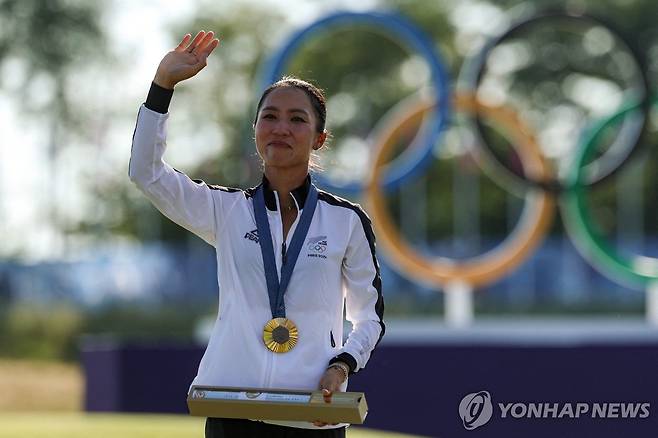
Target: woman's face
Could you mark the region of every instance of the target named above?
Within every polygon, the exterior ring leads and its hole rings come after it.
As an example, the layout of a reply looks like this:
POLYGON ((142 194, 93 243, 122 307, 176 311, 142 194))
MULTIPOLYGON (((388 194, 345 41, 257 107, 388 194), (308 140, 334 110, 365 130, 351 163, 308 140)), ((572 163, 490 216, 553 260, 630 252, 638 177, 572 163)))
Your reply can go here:
POLYGON ((255 124, 255 139, 258 152, 267 167, 279 167, 283 168, 304 166, 308 168, 310 155, 313 150, 321 147, 327 134, 316 132, 317 118, 310 100, 304 91, 294 87, 281 87, 270 92, 263 102, 255 124))

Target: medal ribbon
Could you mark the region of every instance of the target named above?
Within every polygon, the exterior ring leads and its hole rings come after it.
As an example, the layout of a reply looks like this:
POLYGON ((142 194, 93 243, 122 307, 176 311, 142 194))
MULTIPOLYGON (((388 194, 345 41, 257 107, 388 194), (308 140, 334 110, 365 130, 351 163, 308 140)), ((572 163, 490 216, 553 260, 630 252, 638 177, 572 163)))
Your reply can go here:
POLYGON ((279 279, 276 267, 275 256, 269 224, 266 211, 263 184, 256 190, 254 201, 254 209, 260 247, 262 256, 270 304, 273 318, 286 318, 284 296, 303 243, 307 235, 317 202, 318 196, 317 188, 311 183, 304 205, 301 217, 292 238, 281 268, 281 282, 279 279))

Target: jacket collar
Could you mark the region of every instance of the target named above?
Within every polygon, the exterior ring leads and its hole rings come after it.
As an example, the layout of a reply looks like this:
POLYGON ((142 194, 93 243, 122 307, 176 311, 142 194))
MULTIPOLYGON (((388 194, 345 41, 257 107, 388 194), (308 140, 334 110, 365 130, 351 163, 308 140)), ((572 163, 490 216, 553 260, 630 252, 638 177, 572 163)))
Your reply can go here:
MULTIPOLYGON (((292 190, 291 193, 300 209, 304 208, 303 207, 309 191, 311 183, 311 178, 309 173, 302 184, 298 187, 292 190)), ((277 211, 277 205, 274 192, 271 188, 269 181, 264 174, 263 176, 261 184, 264 188, 265 202, 267 209, 273 211, 277 211)))

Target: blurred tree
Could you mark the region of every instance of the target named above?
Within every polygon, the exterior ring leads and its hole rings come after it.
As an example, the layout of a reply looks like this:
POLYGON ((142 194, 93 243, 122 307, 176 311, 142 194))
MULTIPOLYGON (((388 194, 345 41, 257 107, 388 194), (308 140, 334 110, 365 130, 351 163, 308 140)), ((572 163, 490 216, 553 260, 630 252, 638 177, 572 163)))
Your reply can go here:
POLYGON ((97 2, 58 0, 0 0, 0 69, 3 73, 0 77, 0 90, 13 98, 18 109, 34 120, 44 124, 48 132, 47 154, 50 170, 44 179, 45 190, 49 190, 49 222, 61 231, 71 226, 60 220, 56 191, 57 161, 60 150, 75 134, 92 137, 85 131, 89 115, 86 108, 72 104, 72 98, 76 92, 76 74, 95 62, 104 58, 107 53, 101 21, 103 3, 97 2))
MULTIPOLYGON (((105 55, 105 40, 100 21, 102 11, 100 3, 59 0, 0 0, 0 66, 9 62, 19 63, 15 67, 22 73, 19 77, 11 76, 12 91, 19 95, 24 109, 41 112, 46 108, 52 111, 52 116, 65 123, 71 123, 73 115, 68 99, 72 86, 65 79, 77 69, 105 55), (36 90, 46 94, 50 97, 44 105, 42 94, 37 100, 30 92, 34 82, 45 77, 49 83, 51 90, 36 90)), ((6 91, 7 75, 1 75, 0 80, 0 87, 6 91)), ((81 113, 85 110, 80 108, 76 113, 81 113)))
MULTIPOLYGON (((210 123, 222 132, 210 146, 216 153, 194 168, 184 170, 192 177, 230 186, 246 186, 257 182, 260 168, 254 152, 251 124, 259 91, 259 69, 297 26, 285 14, 285 8, 265 8, 253 2, 236 2, 229 8, 209 2, 199 2, 197 15, 188 22, 177 24, 172 30, 173 40, 197 29, 212 29, 218 33, 221 43, 204 74, 177 87, 173 111, 177 118, 185 118, 185 131, 180 143, 192 148, 197 146, 185 143, 185 139, 199 139, 197 133, 210 123)), ((381 117, 401 99, 429 85, 426 72, 409 50, 383 33, 360 27, 333 30, 309 39, 291 60, 287 71, 316 82, 325 89, 329 98, 329 126, 333 134, 330 150, 325 152, 330 173, 347 167, 358 174, 350 165, 367 167, 361 158, 362 142, 381 117)), ((471 174, 478 181, 480 204, 480 231, 485 235, 504 236, 520 214, 522 201, 494 184, 460 153, 446 153, 433 165, 424 178, 425 186, 431 188, 427 196, 429 236, 439 238, 451 235, 456 225, 454 215, 445 213, 456 207, 452 186, 458 174, 471 174)), ((411 20, 431 38, 442 55, 454 81, 458 75, 467 51, 461 46, 476 40, 465 31, 488 34, 482 29, 471 29, 465 23, 474 16, 501 17, 511 8, 517 14, 530 5, 520 0, 426 2, 415 0, 381 0, 380 8, 396 11, 411 20)), ((648 55, 650 69, 658 68, 656 44, 658 38, 649 14, 658 7, 649 0, 628 1, 614 0, 603 2, 565 0, 556 2, 534 2, 534 6, 566 7, 595 13, 611 19, 640 44, 642 51, 648 55)), ((134 218, 144 214, 144 205, 136 203, 121 221, 115 222, 112 229, 131 235, 177 241, 186 239, 187 233, 156 213, 151 233, 141 234, 134 218)), ((537 87, 538 83, 558 81, 558 77, 540 66, 518 73, 515 91, 530 104, 545 95, 545 102, 560 102, 552 87, 537 87)), ((613 184, 595 193, 593 202, 607 209, 614 207, 615 197, 613 184)), ((496 148, 510 160, 518 159, 499 133, 496 137, 496 148)), ((547 46, 552 35, 547 32, 532 36, 532 48, 547 46)), ((401 194, 392 194, 389 200, 392 211, 399 222, 401 194)), ((121 195, 115 192, 98 195, 113 198, 112 202, 134 202, 131 194, 121 195)), ((440 147, 455 149, 454 136, 444 139, 440 147)), ((646 196, 647 212, 656 207, 656 197, 646 196)), ((657 231, 655 222, 646 221, 651 231, 657 231)), ((595 74, 600 65, 592 65, 595 74)), ((648 158, 655 162, 655 153, 648 158)), ((562 232, 558 223, 555 231, 562 232)))
MULTIPOLYGON (((211 157, 192 169, 180 168, 195 179, 202 179, 208 183, 243 187, 254 182, 259 169, 252 143, 252 122, 256 92, 256 77, 260 62, 271 46, 272 35, 282 35, 290 26, 284 14, 257 5, 236 1, 230 9, 212 2, 197 3, 197 14, 188 22, 177 23, 171 30, 172 40, 178 42, 185 33, 193 33, 199 29, 214 30, 220 39, 220 45, 212 55, 205 70, 190 80, 177 85, 172 105, 172 125, 183 119, 179 126, 181 135, 169 142, 169 149, 186 147, 194 154, 197 139, 207 140, 209 136, 198 136, 210 125, 215 125, 220 133, 213 144, 201 146, 216 151, 211 157)), ((195 237, 163 216, 131 185, 123 184, 126 174, 120 174, 111 191, 96 186, 95 195, 106 211, 118 212, 117 215, 98 215, 86 219, 78 226, 81 232, 100 233, 108 238, 110 234, 133 237, 146 241, 163 240, 169 242, 185 243, 189 240, 196 242, 195 237)))

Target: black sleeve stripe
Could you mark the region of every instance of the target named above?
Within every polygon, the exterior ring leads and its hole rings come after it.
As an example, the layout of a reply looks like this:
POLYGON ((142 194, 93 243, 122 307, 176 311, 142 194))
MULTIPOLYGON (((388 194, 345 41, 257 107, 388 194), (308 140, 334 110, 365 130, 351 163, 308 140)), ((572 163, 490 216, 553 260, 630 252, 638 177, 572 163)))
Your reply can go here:
POLYGON ((237 192, 242 190, 238 188, 227 187, 218 185, 214 185, 208 184, 203 181, 199 179, 193 179, 192 181, 198 184, 204 184, 209 188, 212 190, 217 190, 232 193, 237 192))
MULTIPOLYGON (((241 191, 243 189, 222 186, 218 185, 213 185, 205 183, 203 180, 197 179, 192 179, 190 178, 191 181, 197 184, 201 185, 205 185, 212 190, 217 190, 231 193, 241 191)), ((189 176, 179 170, 175 168, 173 168, 174 171, 189 178, 189 176)))
POLYGON ((134 144, 134 138, 136 134, 137 124, 139 119, 139 115, 140 111, 138 110, 137 116, 136 119, 135 126, 132 137, 131 146, 131 151, 129 160, 128 171, 128 175, 130 179, 130 168, 132 159, 134 144))
POLYGON ((375 276, 372 283, 373 287, 377 290, 378 296, 375 306, 375 311, 379 318, 379 322, 381 329, 379 337, 375 346, 378 345, 385 333, 385 325, 383 321, 384 307, 381 280, 380 269, 375 250, 376 243, 371 221, 365 212, 360 208, 356 208, 356 212, 360 219, 370 248, 372 259, 376 272, 375 276))
MULTIPOLYGON (((173 90, 168 90, 161 87, 154 83, 152 83, 147 98, 146 102, 144 102, 144 106, 149 109, 163 114, 167 112, 169 104, 173 95, 173 90)), ((134 143, 134 139, 136 132, 137 124, 139 117, 139 110, 132 137, 131 150, 131 156, 129 160, 128 172, 130 176, 130 167, 134 143)))
POLYGON ((252 187, 244 190, 244 194, 246 199, 249 199, 254 197, 256 191, 260 185, 258 186, 252 187))
POLYGON ((319 195, 319 199, 329 204, 350 209, 356 213, 360 219, 365 235, 368 241, 371 253, 373 265, 375 267, 376 273, 372 283, 378 294, 377 301, 375 305, 375 311, 379 318, 379 323, 381 328, 380 335, 375 346, 378 345, 385 333, 385 325, 383 321, 384 307, 379 263, 376 257, 376 253, 375 249, 376 243, 371 221, 363 209, 359 205, 324 191, 318 189, 319 195))

